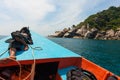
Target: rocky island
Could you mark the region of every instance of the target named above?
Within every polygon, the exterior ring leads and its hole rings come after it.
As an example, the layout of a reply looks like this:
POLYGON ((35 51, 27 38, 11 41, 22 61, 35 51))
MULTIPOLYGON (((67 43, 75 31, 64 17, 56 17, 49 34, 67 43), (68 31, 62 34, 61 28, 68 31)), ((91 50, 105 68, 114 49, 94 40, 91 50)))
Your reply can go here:
POLYGON ((117 7, 111 6, 109 9, 105 10, 102 11, 97 13, 90 16, 86 19, 85 18, 84 22, 80 22, 78 25, 74 25, 70 28, 65 28, 61 31, 56 31, 55 34, 49 36, 52 37, 57 37, 72 38, 90 39, 94 39, 107 40, 120 40, 120 7, 117 7))

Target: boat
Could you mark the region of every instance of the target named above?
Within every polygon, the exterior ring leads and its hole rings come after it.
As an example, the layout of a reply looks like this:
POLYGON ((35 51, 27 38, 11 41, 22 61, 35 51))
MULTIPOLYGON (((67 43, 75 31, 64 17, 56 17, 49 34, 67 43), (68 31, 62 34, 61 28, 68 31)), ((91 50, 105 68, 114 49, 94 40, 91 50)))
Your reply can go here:
POLYGON ((16 60, 6 61, 4 61, 4 58, 8 58, 9 57, 9 53, 7 49, 9 44, 4 42, 8 39, 12 37, 9 36, 0 40, 0 80, 120 80, 120 77, 94 63, 79 55, 57 44, 44 37, 33 31, 30 31, 32 35, 33 43, 34 43, 33 45, 29 45, 29 49, 26 51, 21 51, 17 52, 16 57, 17 57, 16 60), (80 70, 78 71, 84 75, 79 75, 79 79, 68 79, 70 78, 70 74, 72 70, 80 70))

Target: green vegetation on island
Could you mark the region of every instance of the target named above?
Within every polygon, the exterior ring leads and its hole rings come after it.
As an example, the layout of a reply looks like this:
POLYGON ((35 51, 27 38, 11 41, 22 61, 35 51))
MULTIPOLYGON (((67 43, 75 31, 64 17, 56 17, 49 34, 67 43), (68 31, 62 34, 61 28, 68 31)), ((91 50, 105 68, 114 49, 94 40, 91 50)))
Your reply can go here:
POLYGON ((88 38, 89 39, 98 39, 109 40, 107 39, 112 40, 120 40, 120 7, 116 7, 112 6, 106 10, 104 10, 95 14, 94 14, 90 16, 82 22, 78 23, 80 24, 74 25, 70 28, 65 28, 61 31, 56 31, 55 34, 49 36, 54 37, 60 37, 75 38, 80 38, 84 39, 88 38))
POLYGON ((82 26, 83 25, 87 25, 88 24, 90 28, 93 28, 94 27, 101 30, 113 29, 116 30, 119 26, 120 28, 120 7, 116 7, 112 6, 113 7, 108 8, 110 9, 104 10, 101 12, 97 12, 99 13, 90 16, 86 19, 85 20, 84 22, 79 22, 81 23, 74 27, 78 27, 77 28, 82 26))

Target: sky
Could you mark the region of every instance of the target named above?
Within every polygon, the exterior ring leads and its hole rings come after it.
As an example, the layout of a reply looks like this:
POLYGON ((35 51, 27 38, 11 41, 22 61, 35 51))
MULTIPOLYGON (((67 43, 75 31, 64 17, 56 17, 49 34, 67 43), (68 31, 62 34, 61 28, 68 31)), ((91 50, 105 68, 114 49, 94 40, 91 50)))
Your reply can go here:
POLYGON ((26 26, 27 28, 29 25, 30 30, 34 31, 44 36, 51 35, 49 34, 54 34, 55 31, 57 31, 61 30, 65 28, 71 27, 72 25, 76 25, 83 21, 89 16, 96 13, 109 8, 111 6, 116 6, 116 7, 120 6, 120 0, 0 0, 0 35, 10 35, 11 32, 18 30, 22 29, 21 28, 26 26))

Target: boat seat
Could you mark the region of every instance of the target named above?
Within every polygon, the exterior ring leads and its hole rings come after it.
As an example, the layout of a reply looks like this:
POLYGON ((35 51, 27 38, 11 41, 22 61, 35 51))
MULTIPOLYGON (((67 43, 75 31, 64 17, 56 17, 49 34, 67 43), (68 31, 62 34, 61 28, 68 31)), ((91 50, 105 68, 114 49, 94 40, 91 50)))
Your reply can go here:
POLYGON ((75 69, 77 67, 73 66, 69 66, 71 67, 68 67, 61 69, 58 70, 59 75, 61 76, 62 80, 66 80, 68 78, 66 76, 67 72, 71 70, 71 69, 75 69))

